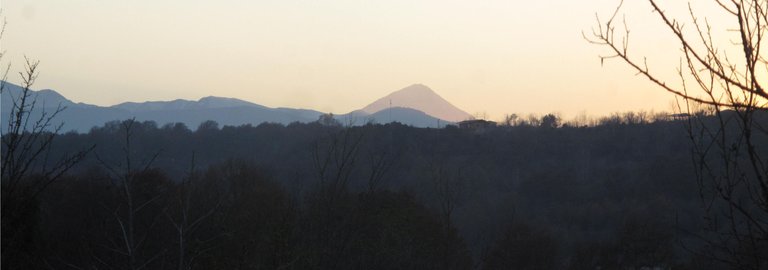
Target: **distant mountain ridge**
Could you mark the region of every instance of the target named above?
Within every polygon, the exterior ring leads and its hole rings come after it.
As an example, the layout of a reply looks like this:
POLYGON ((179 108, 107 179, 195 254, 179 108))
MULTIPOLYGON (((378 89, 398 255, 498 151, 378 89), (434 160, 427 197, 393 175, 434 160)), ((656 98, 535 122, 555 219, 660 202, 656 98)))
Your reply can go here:
POLYGON ((137 102, 126 102, 111 106, 112 108, 123 109, 133 112, 148 111, 177 110, 198 109, 228 108, 235 107, 256 107, 264 109, 268 109, 267 107, 253 103, 233 98, 228 98, 209 96, 195 101, 181 99, 177 99, 172 101, 159 101, 137 102))
MULTIPOLYGON (((239 99, 212 96, 204 97, 196 101, 180 99, 167 101, 127 102, 107 107, 74 102, 53 90, 46 89, 32 92, 32 98, 36 100, 37 110, 32 114, 33 118, 39 117, 42 111, 50 112, 60 105, 67 108, 58 115, 54 124, 63 123, 63 131, 73 130, 85 133, 95 126, 100 126, 109 121, 135 118, 139 121, 154 121, 159 125, 180 122, 193 129, 206 120, 213 120, 222 125, 258 124, 268 122, 287 124, 294 122, 315 122, 323 113, 315 110, 287 108, 272 108, 239 99)), ((382 123, 397 122, 418 127, 440 127, 452 122, 450 119, 465 119, 468 115, 443 99, 426 86, 417 84, 404 88, 374 102, 360 110, 334 116, 344 124, 360 125, 368 123, 382 123), (428 112, 452 118, 448 119, 434 116, 428 112), (390 107, 388 100, 396 100, 397 103, 390 107), (381 102, 387 102, 386 106, 382 106, 381 102), (405 104, 409 106, 396 106, 405 104)), ((22 90, 19 86, 6 82, 2 97, 2 125, 6 127, 8 116, 13 105, 13 98, 18 97, 22 90)))

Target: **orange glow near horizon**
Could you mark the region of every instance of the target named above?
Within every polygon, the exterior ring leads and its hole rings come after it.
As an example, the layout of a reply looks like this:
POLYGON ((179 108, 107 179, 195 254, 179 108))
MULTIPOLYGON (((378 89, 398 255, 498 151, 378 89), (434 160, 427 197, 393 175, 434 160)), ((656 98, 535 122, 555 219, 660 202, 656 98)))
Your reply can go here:
MULTIPOLYGON (((610 60, 601 65, 598 55, 607 53, 604 49, 588 43, 582 38, 582 31, 589 34, 595 23, 595 13, 609 17, 619 0, 581 1, 515 1, 501 0, 479 1, 277 1, 179 1, 18 0, 1 2, 8 23, 2 46, 17 71, 25 55, 41 60, 40 74, 36 87, 54 89, 73 101, 102 105, 111 105, 128 101, 195 99, 210 95, 237 98, 272 107, 308 108, 325 112, 344 113, 361 108, 379 98, 414 83, 425 84, 456 106, 472 114, 484 113, 496 121, 508 113, 524 114, 557 112, 567 117, 583 114, 602 115, 620 111, 671 110, 674 97, 640 77, 620 60, 610 60)), ((680 60, 677 45, 644 1, 628 1, 623 8, 631 31, 630 48, 640 56, 649 56, 649 65, 675 84, 675 71, 680 60)), ((721 14, 705 6, 701 9, 715 21, 721 14)), ((664 1, 673 12, 681 10, 680 3, 664 1)))

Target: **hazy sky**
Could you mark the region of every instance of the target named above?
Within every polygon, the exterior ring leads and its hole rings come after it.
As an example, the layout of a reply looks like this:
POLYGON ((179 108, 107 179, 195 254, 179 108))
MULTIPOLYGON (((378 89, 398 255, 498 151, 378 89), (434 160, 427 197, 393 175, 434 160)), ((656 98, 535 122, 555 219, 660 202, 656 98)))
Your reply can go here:
MULTIPOLYGON (((492 119, 500 119, 504 113, 537 113, 558 112, 568 117, 585 112, 592 115, 631 110, 670 110, 673 97, 647 82, 617 60, 606 62, 602 68, 598 56, 606 50, 584 42, 581 33, 595 26, 595 12, 608 17, 618 0, 571 1, 567 0, 516 1, 512 0, 454 1, 449 0, 321 1, 264 0, 260 1, 232 0, 213 1, 167 0, 106 1, 102 0, 2 0, 2 9, 8 23, 2 46, 16 70, 21 68, 23 54, 41 60, 40 74, 36 88, 52 88, 76 102, 111 105, 127 101, 194 99, 210 95, 239 98, 271 107, 295 107, 342 113, 361 108, 380 97, 414 83, 425 84, 459 107, 472 114, 485 113, 492 119)), ((628 23, 632 29, 631 46, 639 54, 647 54, 653 69, 673 74, 678 62, 676 43, 671 43, 646 1, 631 0, 624 4, 628 23)))

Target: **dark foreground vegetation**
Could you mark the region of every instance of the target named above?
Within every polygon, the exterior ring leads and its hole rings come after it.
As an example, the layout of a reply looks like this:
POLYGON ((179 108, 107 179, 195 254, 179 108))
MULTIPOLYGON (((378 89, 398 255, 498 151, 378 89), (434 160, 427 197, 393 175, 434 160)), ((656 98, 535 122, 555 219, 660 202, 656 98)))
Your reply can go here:
POLYGON ((396 124, 343 127, 333 122, 283 125, 273 124, 219 128, 215 122, 202 123, 194 132, 180 123, 158 127, 154 122, 117 121, 92 129, 88 134, 68 133, 51 137, 56 141, 30 167, 28 172, 47 172, 44 163, 92 148, 79 163, 37 193, 43 173, 28 173, 14 186, 3 180, 3 269, 653 269, 719 269, 723 266, 696 251, 709 247, 702 239, 706 202, 701 199, 685 119, 648 119, 633 113, 606 118, 592 126, 562 125, 555 116, 488 129, 421 129, 396 124))

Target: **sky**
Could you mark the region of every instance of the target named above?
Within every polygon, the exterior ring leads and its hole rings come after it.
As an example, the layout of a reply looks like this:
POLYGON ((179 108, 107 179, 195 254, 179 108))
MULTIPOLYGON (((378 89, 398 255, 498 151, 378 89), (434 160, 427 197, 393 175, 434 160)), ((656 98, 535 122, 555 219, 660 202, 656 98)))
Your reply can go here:
MULTIPOLYGON (((12 70, 19 71, 26 56, 40 61, 40 73, 35 88, 55 90, 74 101, 107 106, 129 101, 196 99, 207 96, 233 97, 272 107, 287 107, 313 109, 325 112, 344 113, 361 108, 379 98, 414 83, 425 84, 449 101, 469 113, 500 120, 505 114, 558 113, 566 117, 583 114, 598 115, 634 110, 670 111, 673 107, 674 96, 651 84, 619 60, 608 60, 602 65, 599 56, 607 54, 606 49, 586 42, 582 35, 596 26, 595 16, 609 17, 619 0, 574 1, 570 0, 519 1, 513 0, 458 1, 450 0, 327 1, 319 0, 223 0, 219 1, 177 0, 106 1, 102 0, 0 0, 7 27, 0 45, 7 54, 3 61, 12 63, 12 70)), ((631 31, 630 46, 634 56, 647 56, 652 69, 673 80, 680 59, 677 47, 646 1, 628 0, 622 10, 631 31)), ((674 11, 680 11, 682 1, 660 1, 674 11)), ((9 81, 18 83, 18 76, 11 74, 9 81)), ((705 14, 719 15, 702 6, 705 14)))

